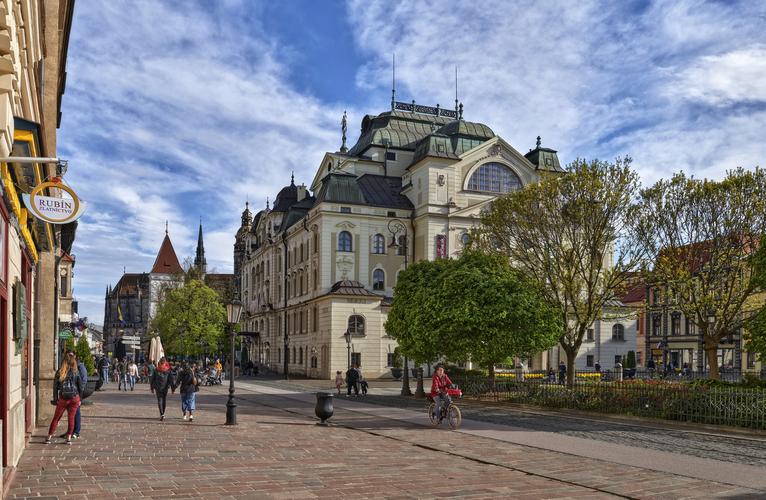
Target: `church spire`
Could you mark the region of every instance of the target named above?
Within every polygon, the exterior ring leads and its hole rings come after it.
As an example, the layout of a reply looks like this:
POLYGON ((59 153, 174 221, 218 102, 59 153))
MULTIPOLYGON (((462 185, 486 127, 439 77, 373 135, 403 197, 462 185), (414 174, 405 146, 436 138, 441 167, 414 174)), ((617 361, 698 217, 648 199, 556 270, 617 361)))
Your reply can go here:
POLYGON ((202 225, 202 220, 200 216, 200 223, 198 241, 194 263, 194 265, 201 273, 203 280, 206 273, 206 263, 203 240, 202 225))

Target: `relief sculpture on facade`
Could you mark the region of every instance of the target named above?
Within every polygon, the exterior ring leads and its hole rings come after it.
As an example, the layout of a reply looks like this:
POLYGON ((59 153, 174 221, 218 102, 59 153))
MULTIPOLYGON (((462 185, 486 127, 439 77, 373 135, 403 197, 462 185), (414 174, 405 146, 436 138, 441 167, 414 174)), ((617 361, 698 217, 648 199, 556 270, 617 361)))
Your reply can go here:
POLYGON ((353 270, 354 261, 352 257, 347 255, 337 257, 337 266, 341 276, 341 280, 348 280, 352 279, 349 273, 353 270))

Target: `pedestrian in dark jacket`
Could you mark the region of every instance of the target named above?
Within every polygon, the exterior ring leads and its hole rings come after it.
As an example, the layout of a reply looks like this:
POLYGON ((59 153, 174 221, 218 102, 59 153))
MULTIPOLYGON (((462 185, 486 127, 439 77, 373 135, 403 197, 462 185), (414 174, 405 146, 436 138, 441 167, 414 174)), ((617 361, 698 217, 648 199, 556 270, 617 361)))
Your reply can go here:
POLYGON ((195 371, 185 362, 178 374, 178 386, 180 386, 181 401, 183 414, 183 420, 193 421, 193 411, 195 408, 195 394, 198 390, 199 379, 198 381, 195 371))
POLYGON ((567 367, 563 360, 561 361, 559 365, 559 383, 563 385, 567 374, 567 367))
MULTIPOLYGON (((83 362, 75 357, 77 356, 72 349, 67 350, 67 354, 72 354, 75 358, 76 363, 78 372, 82 381, 83 389, 88 381, 87 370, 83 362)), ((75 414, 75 423, 73 433, 71 434, 73 438, 79 438, 81 430, 81 405, 79 405, 75 414)), ((66 438, 66 432, 59 436, 62 438, 66 438)))
POLYGON ((347 382, 348 387, 347 392, 347 397, 350 397, 352 386, 355 392, 355 396, 359 396, 358 380, 359 376, 359 372, 354 365, 346 372, 347 382))
POLYGON ((79 407, 84 385, 78 371, 74 354, 70 353, 65 356, 64 361, 61 367, 56 373, 54 379, 53 396, 57 406, 49 428, 46 444, 50 443, 59 421, 65 409, 67 411, 68 421, 68 429, 65 437, 66 443, 71 445, 71 437, 74 431, 75 421, 75 413, 79 407))
POLYGON ((162 357, 159 362, 157 368, 154 372, 151 379, 150 386, 152 394, 156 392, 160 414, 160 421, 165 421, 166 398, 169 388, 174 395, 176 384, 173 376, 173 372, 167 362, 166 358, 162 357))

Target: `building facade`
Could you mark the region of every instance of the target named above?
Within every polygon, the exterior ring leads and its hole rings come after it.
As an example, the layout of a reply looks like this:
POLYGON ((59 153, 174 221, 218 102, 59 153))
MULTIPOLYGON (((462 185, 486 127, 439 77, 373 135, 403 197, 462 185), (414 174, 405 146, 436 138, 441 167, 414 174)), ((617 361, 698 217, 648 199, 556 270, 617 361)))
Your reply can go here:
POLYGON ((540 145, 523 155, 484 125, 463 120, 462 105, 454 111, 392 101, 392 111, 363 117, 359 141, 349 150, 344 139, 340 152, 326 153, 308 187, 291 182, 277 194, 273 204, 253 215, 247 207, 243 213, 234 248, 235 281, 244 306, 242 330, 252 334, 251 355, 276 370, 329 379, 339 370, 344 371, 350 362, 359 363, 366 377, 388 376, 396 342, 385 334, 384 324, 391 304, 397 277, 412 262, 459 256, 468 241, 470 228, 479 223, 481 210, 496 197, 537 181, 543 171, 562 172, 556 152, 540 145), (347 343, 343 335, 349 331, 351 342, 347 343))
MULTIPOLYGON (((67 254, 74 238, 76 223, 57 226, 33 217, 21 201, 22 196, 52 177, 64 175, 65 170, 54 163, 8 160, 9 157, 56 158, 56 132, 61 120, 61 101, 64 91, 67 48, 72 19, 74 0, 0 0, 0 157, 4 159, 0 164, 2 202, 0 206, 0 365, 0 452, 3 491, 24 449, 27 437, 35 425, 47 425, 53 412, 51 404, 52 381, 57 365, 60 288, 59 265, 63 257, 62 248, 67 254)), ((42 194, 49 196, 61 196, 59 189, 47 188, 42 194)))

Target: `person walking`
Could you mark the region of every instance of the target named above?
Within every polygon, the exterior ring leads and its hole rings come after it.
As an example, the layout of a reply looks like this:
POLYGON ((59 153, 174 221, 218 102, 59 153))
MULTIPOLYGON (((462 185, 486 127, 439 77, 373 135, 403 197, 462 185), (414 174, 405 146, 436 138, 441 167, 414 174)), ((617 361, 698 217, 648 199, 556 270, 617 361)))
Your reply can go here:
POLYGON ((180 386, 181 402, 183 414, 183 420, 193 421, 193 411, 195 408, 195 394, 199 389, 198 387, 199 381, 194 370, 190 367, 188 363, 183 363, 180 371, 178 375, 178 386, 180 386))
POLYGON ((56 408, 46 439, 44 443, 49 444, 59 421, 65 409, 67 411, 68 423, 67 431, 65 434, 66 443, 71 446, 71 437, 74 432, 75 422, 75 415, 80 406, 80 402, 84 386, 76 365, 76 359, 73 353, 68 353, 65 357, 62 366, 56 373, 54 377, 53 396, 56 403, 56 408))
POLYGON ((354 365, 350 367, 346 373, 347 393, 346 397, 350 397, 352 388, 353 387, 355 393, 355 397, 359 395, 358 381, 359 373, 354 365))
POLYGON ((595 364, 595 372, 600 374, 601 370, 600 360, 597 360, 595 364))
POLYGON ((139 376, 138 367, 134 362, 132 357, 128 365, 128 371, 127 373, 130 384, 131 390, 132 392, 134 390, 134 386, 136 381, 139 376))
POLYGON ((118 363, 117 369, 119 373, 118 390, 120 390, 121 385, 127 392, 128 378, 127 374, 128 372, 128 368, 129 364, 127 360, 127 357, 123 357, 122 361, 118 363))
POLYGON ((235 358, 234 361, 234 377, 237 378, 239 377, 241 364, 239 360, 240 359, 235 358))
MULTIPOLYGON (((110 366, 108 358, 104 355, 100 360, 97 366, 98 366, 101 374, 102 379, 104 384, 108 384, 109 372, 109 368, 110 366)), ((102 390, 104 389, 99 389, 102 390)))
POLYGON ((166 399, 169 388, 174 395, 176 386, 172 370, 167 362, 166 358, 162 357, 159 362, 157 368, 154 372, 150 382, 151 394, 156 392, 160 414, 160 422, 165 420, 166 399))
POLYGON ((567 373, 567 367, 564 361, 562 360, 559 365, 558 372, 559 370, 559 382, 560 384, 564 385, 567 373))
POLYGON ((336 373, 335 382, 334 380, 335 384, 339 396, 341 394, 340 390, 344 383, 343 377, 341 371, 337 371, 336 373))
MULTIPOLYGON (((87 370, 83 362, 77 358, 73 350, 66 350, 66 354, 72 354, 75 358, 78 373, 82 381, 83 389, 88 382, 87 370)), ((74 419, 74 428, 71 434, 73 438, 79 438, 81 427, 81 405, 78 405, 74 419)), ((60 435, 61 438, 66 438, 67 433, 60 435)))
POLYGON ((114 379, 115 382, 119 382, 119 361, 118 357, 114 356, 111 364, 112 370, 112 375, 114 379))

